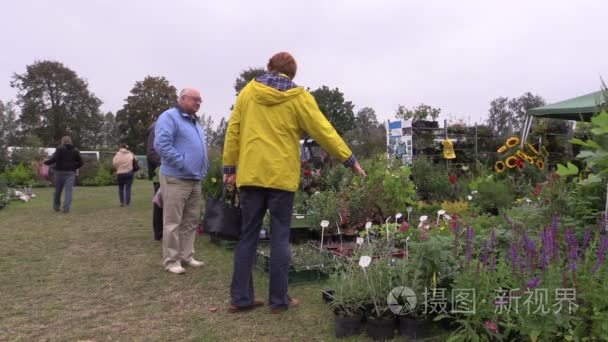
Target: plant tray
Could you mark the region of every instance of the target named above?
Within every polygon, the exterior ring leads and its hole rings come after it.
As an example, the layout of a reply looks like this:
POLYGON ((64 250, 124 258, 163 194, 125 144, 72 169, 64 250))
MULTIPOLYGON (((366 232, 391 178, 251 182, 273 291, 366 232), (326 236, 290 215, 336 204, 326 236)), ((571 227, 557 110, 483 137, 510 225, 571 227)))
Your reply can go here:
POLYGON ((235 248, 239 241, 237 240, 233 240, 222 238, 222 237, 215 234, 210 234, 210 241, 215 244, 225 249, 232 250, 235 248))
MULTIPOLYGON (((330 267, 325 267, 313 266, 300 268, 296 270, 293 266, 291 266, 288 275, 288 284, 294 285, 310 283, 319 282, 328 278, 328 274, 333 269, 330 267)), ((258 252, 255 265, 257 270, 263 272, 268 273, 270 270, 270 258, 268 255, 258 252)))
POLYGON ((310 215, 300 214, 293 214, 292 217, 290 228, 293 229, 308 228, 312 228, 316 226, 311 216, 310 215))

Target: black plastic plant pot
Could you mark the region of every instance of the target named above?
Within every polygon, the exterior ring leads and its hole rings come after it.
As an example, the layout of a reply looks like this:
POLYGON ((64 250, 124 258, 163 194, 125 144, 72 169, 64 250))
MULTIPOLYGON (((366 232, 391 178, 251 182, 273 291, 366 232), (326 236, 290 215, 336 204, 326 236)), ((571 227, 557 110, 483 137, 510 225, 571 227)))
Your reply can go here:
POLYGON ((398 328, 400 336, 407 336, 408 340, 412 340, 423 339, 430 336, 431 326, 429 320, 418 320, 410 318, 406 316, 399 316, 399 321, 398 328))
POLYGON ((335 328, 335 338, 343 338, 352 336, 356 336, 361 334, 362 322, 362 317, 361 315, 350 317, 340 317, 337 315, 334 316, 335 328))
POLYGON ((325 303, 331 303, 333 300, 334 289, 324 289, 322 292, 322 297, 325 303))
POLYGON ((307 241, 308 241, 309 235, 309 229, 307 228, 294 228, 290 229, 290 242, 296 244, 303 243, 307 241))
POLYGON ((395 322, 395 318, 387 319, 379 319, 368 317, 367 322, 367 334, 373 339, 379 341, 385 341, 390 340, 394 338, 395 322))
POLYGON ((348 234, 343 234, 343 238, 342 236, 344 242, 351 242, 355 241, 358 236, 357 234, 347 235, 348 234))

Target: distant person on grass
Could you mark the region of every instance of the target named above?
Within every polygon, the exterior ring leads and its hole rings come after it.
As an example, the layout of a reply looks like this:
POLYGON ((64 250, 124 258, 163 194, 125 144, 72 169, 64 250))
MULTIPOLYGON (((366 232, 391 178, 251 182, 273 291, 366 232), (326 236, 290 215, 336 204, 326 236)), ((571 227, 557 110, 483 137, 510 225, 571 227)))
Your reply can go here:
MULTIPOLYGON (((154 123, 148 127, 148 134, 146 147, 147 153, 148 179, 153 182, 154 195, 160 188, 159 170, 161 163, 160 155, 156 151, 154 147, 155 133, 155 123, 154 123)), ((153 225, 154 239, 158 241, 162 240, 163 228, 163 209, 153 202, 153 225)))
POLYGON ((121 207, 130 205, 132 184, 134 179, 134 173, 133 164, 136 156, 129 150, 129 145, 122 143, 118 151, 113 158, 113 165, 116 169, 120 204, 121 207))
POLYGON ((83 162, 79 150, 74 147, 72 140, 70 136, 65 136, 61 138, 61 143, 57 148, 55 152, 44 164, 49 165, 55 164, 54 179, 55 187, 53 207, 56 212, 59 212, 61 207, 61 195, 64 188, 65 188, 65 194, 63 208, 63 213, 69 213, 71 207, 73 191, 77 171, 83 164, 83 162))
POLYGON ((223 160, 224 168, 224 183, 237 185, 240 191, 240 204, 242 217, 241 238, 235 250, 233 275, 231 289, 231 304, 227 311, 237 312, 261 306, 265 303, 254 298, 252 269, 263 219, 268 209, 271 216, 271 239, 269 305, 272 313, 279 313, 299 304, 299 300, 288 297, 288 275, 291 258, 289 239, 294 196, 300 180, 300 140, 304 133, 308 133, 327 151, 361 176, 366 175, 353 154, 320 110, 313 96, 302 87, 292 82, 297 70, 296 60, 288 53, 281 52, 271 57, 267 65, 268 73, 249 82, 239 94, 229 121, 225 140, 223 160))
POLYGON ((208 169, 208 158, 205 133, 196 114, 200 108, 202 101, 200 92, 195 89, 185 89, 180 92, 178 105, 162 113, 155 124, 154 148, 161 158, 160 179, 163 207, 163 236, 162 244, 163 264, 166 270, 175 274, 180 274, 185 272, 182 264, 194 267, 201 267, 204 263, 194 259, 194 243, 196 231, 200 218, 201 180, 206 174, 208 169))

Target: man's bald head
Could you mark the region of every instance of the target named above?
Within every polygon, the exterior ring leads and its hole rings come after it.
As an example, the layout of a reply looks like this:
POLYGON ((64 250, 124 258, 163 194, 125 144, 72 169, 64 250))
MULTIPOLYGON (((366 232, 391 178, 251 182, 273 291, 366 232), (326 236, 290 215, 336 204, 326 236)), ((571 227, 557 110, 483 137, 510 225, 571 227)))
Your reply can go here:
POLYGON ((182 110, 191 115, 194 115, 200 108, 202 102, 202 98, 200 93, 197 89, 193 88, 185 88, 180 91, 178 103, 182 110))

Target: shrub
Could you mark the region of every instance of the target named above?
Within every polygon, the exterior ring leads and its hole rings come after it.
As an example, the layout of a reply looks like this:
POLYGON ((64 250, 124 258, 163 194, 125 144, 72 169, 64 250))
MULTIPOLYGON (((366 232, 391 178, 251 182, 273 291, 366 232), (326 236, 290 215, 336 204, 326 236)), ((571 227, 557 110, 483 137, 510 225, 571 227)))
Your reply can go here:
POLYGON ((19 163, 15 168, 8 173, 8 183, 14 185, 31 185, 34 181, 34 177, 32 172, 23 163, 19 163))
POLYGON ((417 193, 420 198, 425 201, 442 201, 448 199, 452 193, 452 189, 447 172, 441 167, 432 164, 424 158, 415 158, 412 168, 412 175, 414 183, 416 187, 417 193))
POLYGON ((477 188, 478 193, 475 201, 477 206, 483 211, 497 214, 496 210, 509 208, 513 201, 513 196, 508 185, 505 181, 496 181, 492 178, 490 178, 478 183, 477 188))

